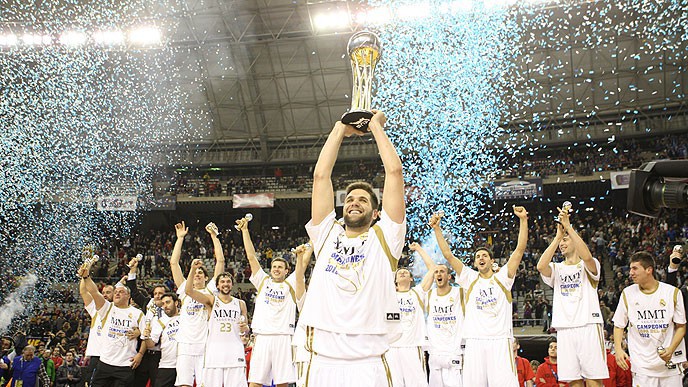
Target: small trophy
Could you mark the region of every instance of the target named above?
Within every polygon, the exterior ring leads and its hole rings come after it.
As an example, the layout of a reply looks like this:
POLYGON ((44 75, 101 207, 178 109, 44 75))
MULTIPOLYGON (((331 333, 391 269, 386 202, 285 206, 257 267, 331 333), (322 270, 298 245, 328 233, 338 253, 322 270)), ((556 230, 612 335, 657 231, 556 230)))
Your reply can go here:
MULTIPOLYGON (((665 367, 668 369, 675 369, 676 367, 676 363, 675 365, 671 359, 665 363, 665 367)), ((658 354, 661 357, 665 352, 666 354, 666 349, 661 345, 659 346, 658 346, 656 350, 658 354)))
POLYGON ((205 229, 209 232, 213 233, 214 236, 218 236, 219 234, 219 230, 215 223, 212 222, 207 225, 206 225, 205 229))
POLYGON ((89 267, 91 266, 98 261, 99 261, 99 256, 96 254, 94 254, 90 257, 86 257, 84 261, 84 264, 89 266, 89 267))
MULTIPOLYGON (((304 246, 306 249, 311 248, 311 244, 309 243, 305 243, 304 246)), ((296 254, 296 249, 298 248, 292 248, 291 251, 292 254, 296 254)))
MULTIPOLYGON (((675 245, 672 252, 680 254, 682 257, 683 253, 683 246, 681 245, 675 245)), ((674 257, 673 259, 672 257, 672 263, 676 264, 680 264, 681 260, 682 259, 678 257, 674 257)))
MULTIPOLYGON (((139 253, 139 254, 136 255, 135 258, 138 262, 139 263, 144 259, 143 255, 139 253)), ((128 267, 132 267, 128 264, 127 265, 128 267)))
MULTIPOLYGON (((247 223, 251 221, 253 219, 253 215, 251 213, 247 213, 244 217, 243 219, 245 219, 247 223)), ((234 226, 237 231, 241 231, 241 227, 240 229, 239 225, 236 225, 234 226)))
MULTIPOLYGON (((573 213, 572 212, 572 203, 569 201, 565 201, 562 205, 562 211, 564 211, 569 214, 573 213)), ((555 218, 555 220, 557 223, 561 223, 557 215, 555 218)))
POLYGON ((371 95, 375 68, 380 58, 381 45, 378 36, 369 31, 359 31, 352 36, 348 42, 347 49, 351 64, 353 80, 352 102, 350 110, 342 116, 341 122, 352 126, 357 130, 364 132, 368 130, 368 125, 374 113, 370 110, 371 100, 371 95))

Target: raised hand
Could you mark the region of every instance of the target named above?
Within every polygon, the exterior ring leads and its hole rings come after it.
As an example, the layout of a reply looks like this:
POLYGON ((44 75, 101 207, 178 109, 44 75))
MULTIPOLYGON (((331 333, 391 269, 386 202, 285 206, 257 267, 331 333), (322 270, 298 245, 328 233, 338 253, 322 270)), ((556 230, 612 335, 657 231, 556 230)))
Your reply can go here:
POLYGON ((431 216, 429 221, 428 224, 431 228, 435 229, 440 227, 441 217, 442 219, 443 215, 441 212, 436 212, 431 216))
POLYGON ((528 212, 527 214, 527 212, 523 206, 513 206, 513 211, 516 216, 520 219, 527 219, 528 212))
POLYGON ((219 230, 217 226, 212 222, 207 225, 206 225, 205 229, 211 236, 212 237, 217 237, 219 234, 219 230))
POLYGON ((175 229, 176 235, 178 239, 183 238, 188 234, 188 227, 185 226, 185 222, 183 220, 182 222, 175 225, 175 229))

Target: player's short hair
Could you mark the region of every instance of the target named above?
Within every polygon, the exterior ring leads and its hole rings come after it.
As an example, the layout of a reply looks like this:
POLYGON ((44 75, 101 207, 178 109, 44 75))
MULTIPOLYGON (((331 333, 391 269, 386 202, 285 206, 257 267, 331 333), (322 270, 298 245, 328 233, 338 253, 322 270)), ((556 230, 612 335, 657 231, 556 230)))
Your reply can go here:
POLYGON ((366 191, 370 196, 371 203, 373 210, 379 209, 379 199, 375 193, 372 185, 366 182, 362 181, 357 181, 359 182, 354 182, 350 184, 346 187, 346 193, 347 197, 352 190, 359 189, 366 191))
POLYGON ((158 288, 162 288, 163 289, 163 293, 168 293, 170 291, 168 287, 166 285, 162 284, 156 284, 158 285, 154 285, 152 288, 153 291, 158 288))
POLYGON ((162 295, 161 299, 168 297, 172 298, 175 303, 179 301, 179 298, 177 294, 173 292, 166 292, 166 293, 162 295))
POLYGON ((208 270, 202 265, 197 269, 203 270, 202 271, 207 278, 210 278, 208 270))
POLYGON ((282 262, 284 263, 287 270, 290 270, 290 264, 286 259, 279 257, 274 257, 271 262, 271 267, 273 263, 277 261, 282 262))
POLYGON ((219 286, 219 282, 221 278, 230 278, 230 279, 234 285, 235 281, 235 278, 233 274, 229 272, 223 272, 216 277, 215 281, 216 287, 219 286))
POLYGON ((651 254, 647 252, 643 251, 639 251, 631 255, 629 262, 632 263, 637 262, 645 269, 649 268, 648 267, 652 268, 653 272, 655 271, 655 261, 651 254))
POLYGON ((413 274, 411 271, 408 267, 400 267, 395 271, 394 280, 395 285, 397 285, 397 273, 403 270, 408 271, 410 275, 411 281, 412 286, 415 285, 415 277, 414 279, 413 274))
POLYGON ((494 260, 494 254, 492 250, 488 247, 484 245, 483 246, 479 246, 473 250, 473 256, 475 259, 475 255, 480 251, 486 251, 491 259, 494 260))

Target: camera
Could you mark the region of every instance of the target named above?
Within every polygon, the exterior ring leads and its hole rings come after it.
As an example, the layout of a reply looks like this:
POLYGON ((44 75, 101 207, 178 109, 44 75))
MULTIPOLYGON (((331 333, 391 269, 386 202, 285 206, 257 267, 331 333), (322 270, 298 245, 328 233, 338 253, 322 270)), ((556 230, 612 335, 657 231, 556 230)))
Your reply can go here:
POLYGON ((629 212, 643 216, 655 218, 659 216, 662 208, 688 208, 688 160, 661 160, 646 163, 631 171, 627 201, 627 207, 629 212))

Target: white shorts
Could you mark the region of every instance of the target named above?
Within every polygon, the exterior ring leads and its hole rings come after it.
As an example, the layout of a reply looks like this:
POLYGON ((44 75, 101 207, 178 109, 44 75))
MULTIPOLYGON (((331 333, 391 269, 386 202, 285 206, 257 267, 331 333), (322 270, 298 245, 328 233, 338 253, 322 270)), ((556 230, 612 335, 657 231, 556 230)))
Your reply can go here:
POLYGON ((582 327, 566 328, 561 328, 557 329, 557 343, 559 380, 566 382, 585 379, 600 380, 609 378, 609 373, 606 360, 607 358, 601 324, 588 324, 582 327))
POLYGON ((385 355, 353 360, 347 359, 336 359, 314 354, 310 364, 307 370, 305 387, 349 387, 353 386, 358 387, 392 387, 392 381, 389 367, 385 358, 385 355))
POLYGON ((421 347, 391 347, 385 356, 389 365, 394 387, 428 387, 427 376, 425 369, 425 362, 424 353, 421 347))
POLYGON ((677 374, 672 376, 662 377, 655 377, 649 376, 633 373, 633 386, 652 387, 682 387, 682 380, 681 375, 677 373, 677 374))
POLYGON ((462 387, 462 377, 463 355, 436 354, 430 353, 428 363, 430 371, 429 386, 448 387, 462 387))
POLYGON ((232 387, 247 387, 246 374, 246 367, 232 367, 230 368, 207 368, 204 370, 203 383, 200 387, 213 387, 217 386, 232 387))
POLYGON ((177 372, 175 386, 193 386, 195 381, 197 386, 201 386, 203 382, 203 375, 204 355, 195 355, 177 354, 177 364, 176 368, 177 372))
POLYGON ((464 354, 463 377, 463 386, 498 387, 518 387, 518 381, 512 347, 512 339, 508 338, 503 338, 499 339, 466 339, 464 354))
POLYGON ((292 335, 257 335, 253 349, 249 373, 249 382, 265 385, 289 383, 293 383, 296 381, 291 343, 292 335))

